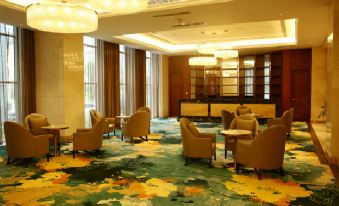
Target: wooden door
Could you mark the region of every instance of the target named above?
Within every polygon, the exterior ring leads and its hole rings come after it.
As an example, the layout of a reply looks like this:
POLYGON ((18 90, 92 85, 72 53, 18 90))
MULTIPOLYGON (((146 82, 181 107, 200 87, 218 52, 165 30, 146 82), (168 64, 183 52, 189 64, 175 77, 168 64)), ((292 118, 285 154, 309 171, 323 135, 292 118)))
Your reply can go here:
POLYGON ((292 70, 291 77, 292 82, 290 103, 293 108, 294 106, 294 121, 309 121, 310 119, 310 73, 309 69, 304 69, 300 70, 292 70))
POLYGON ((170 99, 170 116, 175 116, 179 115, 179 104, 178 100, 184 98, 182 94, 183 90, 182 75, 180 74, 171 74, 170 77, 170 99))

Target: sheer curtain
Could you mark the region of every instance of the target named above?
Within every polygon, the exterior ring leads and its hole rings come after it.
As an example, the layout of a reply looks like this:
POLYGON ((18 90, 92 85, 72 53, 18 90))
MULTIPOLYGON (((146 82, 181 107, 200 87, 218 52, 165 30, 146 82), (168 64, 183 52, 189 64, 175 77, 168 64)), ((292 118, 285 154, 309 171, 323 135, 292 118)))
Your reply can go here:
POLYGON ((150 106, 152 117, 159 117, 159 95, 160 97, 159 88, 159 75, 160 59, 159 54, 153 54, 152 52, 151 57, 151 67, 150 72, 151 70, 150 79, 150 106))
POLYGON ((126 107, 126 115, 131 115, 135 112, 136 104, 136 87, 135 83, 136 79, 135 77, 136 73, 135 62, 135 49, 127 47, 126 48, 125 52, 126 58, 126 88, 125 97, 126 103, 125 101, 126 107))
POLYGON ((17 30, 14 26, 7 25, 0 23, 0 143, 3 143, 3 125, 4 121, 19 121, 18 102, 18 79, 19 77, 17 69, 17 61, 18 57, 17 48, 17 30))

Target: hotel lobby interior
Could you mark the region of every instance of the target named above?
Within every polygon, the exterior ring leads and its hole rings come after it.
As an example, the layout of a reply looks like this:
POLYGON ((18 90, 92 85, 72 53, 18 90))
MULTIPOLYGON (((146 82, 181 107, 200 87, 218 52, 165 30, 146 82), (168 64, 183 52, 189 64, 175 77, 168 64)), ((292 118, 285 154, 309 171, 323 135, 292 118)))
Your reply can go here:
POLYGON ((120 205, 124 206, 179 205, 235 205, 339 205, 339 65, 339 0, 100 0, 0 0, 0 205, 120 205))

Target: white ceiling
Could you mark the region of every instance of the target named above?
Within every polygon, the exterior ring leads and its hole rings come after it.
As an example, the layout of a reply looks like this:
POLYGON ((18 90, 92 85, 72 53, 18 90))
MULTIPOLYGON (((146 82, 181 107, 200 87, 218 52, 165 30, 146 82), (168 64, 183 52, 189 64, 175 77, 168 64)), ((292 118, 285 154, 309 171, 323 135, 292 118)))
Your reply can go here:
MULTIPOLYGON (((207 3, 211 1, 189 1, 189 4, 163 4, 157 8, 153 7, 147 11, 134 14, 116 16, 104 15, 99 20, 99 30, 88 35, 111 42, 123 43, 138 48, 157 50, 157 47, 152 47, 131 41, 122 40, 114 37, 128 34, 145 33, 175 44, 187 44, 201 42, 219 41, 222 39, 228 39, 237 40, 249 38, 266 38, 285 35, 283 20, 292 19, 297 19, 297 45, 278 46, 273 48, 260 47, 256 48, 244 48, 240 49, 240 53, 256 52, 265 52, 273 50, 289 48, 305 48, 323 45, 331 30, 331 25, 329 25, 329 10, 330 0, 235 0, 231 1, 212 1, 218 3, 207 3), (179 25, 190 25, 192 26, 176 27, 179 25), (192 5, 197 2, 200 5, 192 5)), ((8 8, 8 4, 4 4, 4 0, 0 0, 0 22, 25 26, 25 12, 19 9, 8 8)))

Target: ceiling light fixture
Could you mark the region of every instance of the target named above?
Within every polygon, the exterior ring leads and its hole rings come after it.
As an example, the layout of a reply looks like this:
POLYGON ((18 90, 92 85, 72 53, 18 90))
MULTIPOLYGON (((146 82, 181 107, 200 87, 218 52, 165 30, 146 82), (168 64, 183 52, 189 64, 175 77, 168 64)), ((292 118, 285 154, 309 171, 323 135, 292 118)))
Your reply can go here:
POLYGON ((90 6, 98 11, 105 12, 109 12, 115 14, 125 14, 138 12, 148 8, 148 0, 100 0, 102 1, 94 0, 89 0, 88 2, 90 6))
POLYGON ((98 18, 97 13, 93 10, 84 7, 79 5, 75 5, 63 3, 43 3, 38 3, 32 5, 27 8, 27 22, 28 26, 42 31, 60 33, 86 33, 96 31, 98 27, 98 18))
POLYGON ((189 65, 192 66, 216 66, 217 64, 217 59, 214 57, 190 57, 189 60, 189 65))
POLYGON ((214 56, 218 58, 222 58, 224 59, 238 57, 238 50, 218 50, 214 52, 214 56))

